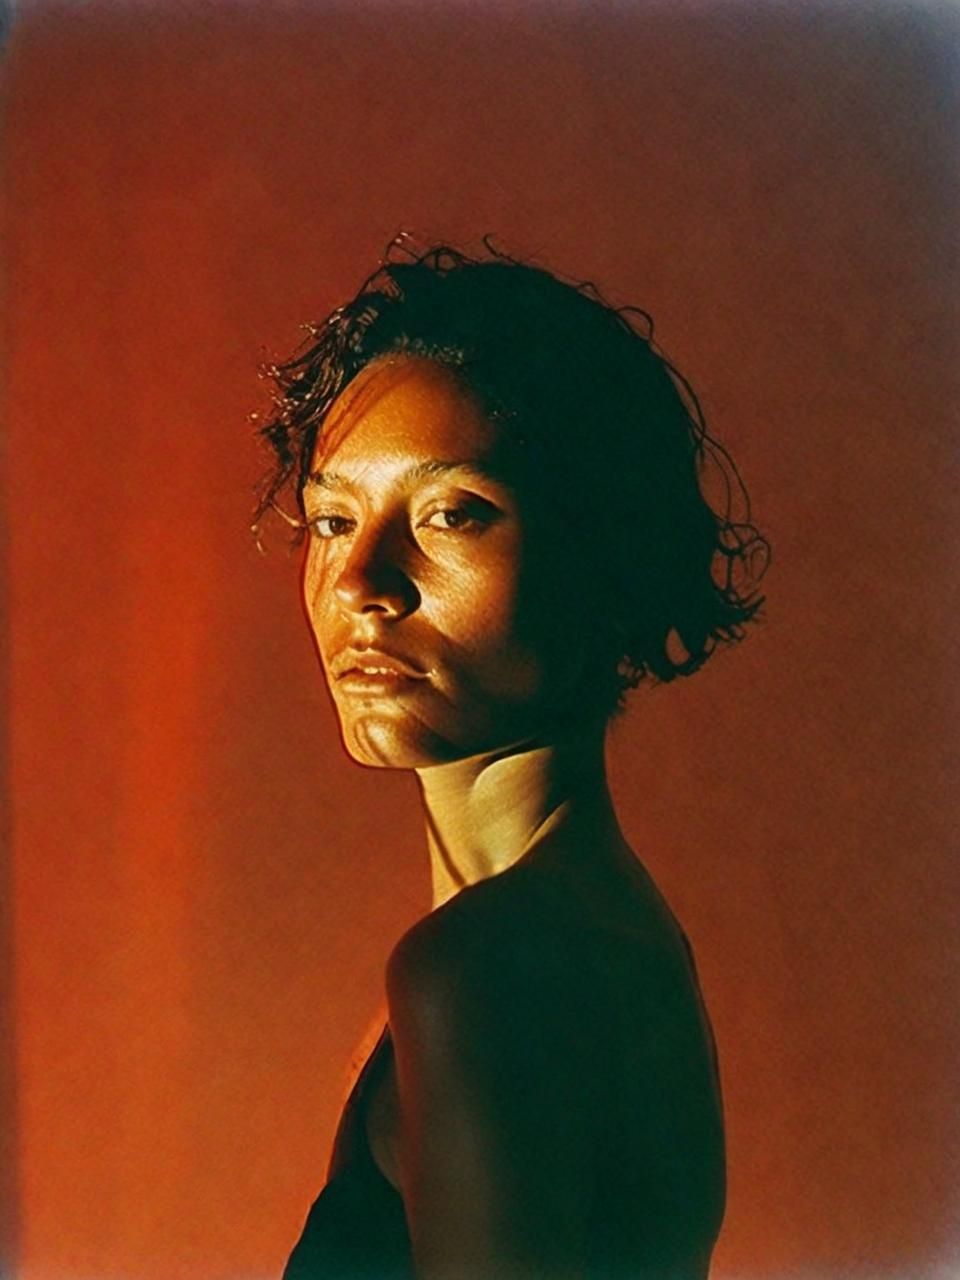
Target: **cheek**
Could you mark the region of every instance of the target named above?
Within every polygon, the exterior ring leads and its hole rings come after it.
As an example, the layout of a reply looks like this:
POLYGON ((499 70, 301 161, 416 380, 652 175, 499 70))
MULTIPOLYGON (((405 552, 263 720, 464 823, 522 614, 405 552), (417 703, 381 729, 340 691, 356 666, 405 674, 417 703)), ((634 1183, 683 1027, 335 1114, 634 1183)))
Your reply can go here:
POLYGON ((317 637, 317 617, 319 602, 316 582, 307 570, 302 577, 301 586, 301 600, 311 629, 317 637))
POLYGON ((325 637, 333 634, 333 629, 337 624, 339 613, 331 587, 329 568, 324 568, 320 557, 308 552, 301 580, 301 597, 305 612, 318 649, 323 653, 323 642, 325 637))
POLYGON ((554 699, 563 699, 583 675, 587 658, 590 629, 593 624, 583 592, 579 588, 580 579, 569 562, 555 556, 532 565, 518 592, 514 631, 517 647, 535 658, 543 689, 554 699))
POLYGON ((464 576, 456 588, 434 598, 432 607, 424 601, 437 629, 453 649, 462 680, 472 686, 474 693, 513 702, 529 702, 549 693, 564 676, 569 658, 563 629, 555 624, 560 603, 541 581, 517 576, 508 565, 503 571, 464 576))
POLYGON ((519 601, 514 585, 502 574, 468 572, 424 595, 424 608, 436 621, 439 630, 472 649, 482 650, 502 645, 516 632, 519 601))

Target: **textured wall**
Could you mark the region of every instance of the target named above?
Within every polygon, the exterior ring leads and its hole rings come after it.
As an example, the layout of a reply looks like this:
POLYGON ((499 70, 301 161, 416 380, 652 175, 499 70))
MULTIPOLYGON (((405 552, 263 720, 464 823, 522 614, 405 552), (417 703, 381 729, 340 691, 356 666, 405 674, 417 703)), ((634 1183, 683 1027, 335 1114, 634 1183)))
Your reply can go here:
POLYGON ((256 554, 245 531, 260 460, 244 418, 264 403, 255 364, 298 343, 298 327, 350 294, 398 227, 474 244, 481 233, 653 311, 661 344, 699 390, 710 426, 734 451, 775 549, 765 626, 690 681, 639 693, 609 748, 623 824, 692 936, 720 1047, 729 1127, 730 1199, 716 1277, 932 1277, 957 1244, 947 1225, 956 1183, 956 811, 946 772, 955 756, 956 477, 947 467, 956 400, 956 9, 914 5, 554 3, 164 4, 23 4, 6 51, 7 424, 4 451, 8 620, 10 892, 3 894, 14 1036, 1 1040, 9 1075, 5 1212, 23 1280, 248 1280, 276 1276, 322 1178, 350 1051, 380 998, 382 964, 392 940, 430 901, 414 781, 358 769, 343 757, 296 597, 296 560, 256 554))

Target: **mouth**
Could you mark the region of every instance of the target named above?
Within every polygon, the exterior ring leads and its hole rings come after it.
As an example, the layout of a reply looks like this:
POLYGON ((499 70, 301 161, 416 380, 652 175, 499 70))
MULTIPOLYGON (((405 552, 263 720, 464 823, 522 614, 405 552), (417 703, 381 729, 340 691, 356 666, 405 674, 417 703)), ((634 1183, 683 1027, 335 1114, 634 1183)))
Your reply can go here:
POLYGON ((345 672, 336 679, 337 688, 345 693, 358 694, 377 694, 391 696, 411 689, 424 680, 424 676, 415 676, 387 668, 370 668, 364 669, 354 668, 345 672))
POLYGON ((394 694, 413 687, 417 682, 426 680, 426 673, 417 669, 400 656, 372 649, 348 649, 335 656, 331 665, 337 688, 347 693, 394 694))

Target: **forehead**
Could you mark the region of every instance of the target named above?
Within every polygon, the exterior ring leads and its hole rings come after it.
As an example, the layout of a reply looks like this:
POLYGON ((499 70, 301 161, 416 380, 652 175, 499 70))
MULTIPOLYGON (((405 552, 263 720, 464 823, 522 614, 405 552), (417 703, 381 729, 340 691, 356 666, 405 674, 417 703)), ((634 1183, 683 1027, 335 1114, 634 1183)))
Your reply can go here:
POLYGON ((452 370, 423 357, 383 357, 364 368, 330 407, 314 449, 311 472, 337 461, 338 469, 351 462, 361 464, 397 457, 447 457, 480 458, 492 455, 502 437, 502 428, 488 419, 477 397, 460 381, 452 370))

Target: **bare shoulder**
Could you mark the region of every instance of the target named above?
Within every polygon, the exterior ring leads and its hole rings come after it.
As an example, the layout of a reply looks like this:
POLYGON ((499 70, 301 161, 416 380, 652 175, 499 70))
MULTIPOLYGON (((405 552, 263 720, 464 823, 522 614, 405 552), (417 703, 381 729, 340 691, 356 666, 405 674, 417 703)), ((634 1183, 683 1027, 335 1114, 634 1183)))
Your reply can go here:
POLYGON ((418 1056, 462 1079, 484 1077, 492 1083, 511 1073, 516 1080, 549 1080, 552 1087, 580 1090, 569 1102, 588 1107, 587 1090, 597 1085, 597 1049, 613 1032, 597 966, 591 963, 583 942, 536 899, 522 879, 500 876, 471 887, 417 923, 400 938, 387 960, 386 985, 391 1027, 395 1030, 399 1058, 418 1056))
POLYGON ((681 933, 661 900, 639 890, 599 893, 551 874, 541 874, 535 864, 516 867, 469 887, 409 928, 395 944, 387 963, 387 995, 391 1006, 412 1001, 421 1006, 470 1007, 486 1001, 540 1018, 577 1019, 582 1034, 586 1030, 610 1033, 611 1023, 606 1005, 625 986, 658 986, 681 978, 687 959, 681 933))
POLYGON ((413 1000, 450 1006, 490 1001, 502 1006, 504 991, 509 992, 511 1006, 546 999, 556 987, 573 1000, 586 980, 573 934, 540 903, 522 879, 502 875, 473 885, 416 923, 402 935, 390 953, 387 964, 387 989, 389 1002, 413 1000))

